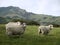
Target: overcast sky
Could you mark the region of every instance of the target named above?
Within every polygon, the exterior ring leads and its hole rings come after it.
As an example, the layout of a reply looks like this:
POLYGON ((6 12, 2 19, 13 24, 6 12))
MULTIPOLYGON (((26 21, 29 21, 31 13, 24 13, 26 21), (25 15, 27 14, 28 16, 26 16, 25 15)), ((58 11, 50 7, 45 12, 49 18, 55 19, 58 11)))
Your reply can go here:
POLYGON ((0 0, 0 7, 15 6, 16 6, 26 10, 26 11, 35 13, 40 14, 46 14, 56 16, 60 16, 60 0, 0 0))

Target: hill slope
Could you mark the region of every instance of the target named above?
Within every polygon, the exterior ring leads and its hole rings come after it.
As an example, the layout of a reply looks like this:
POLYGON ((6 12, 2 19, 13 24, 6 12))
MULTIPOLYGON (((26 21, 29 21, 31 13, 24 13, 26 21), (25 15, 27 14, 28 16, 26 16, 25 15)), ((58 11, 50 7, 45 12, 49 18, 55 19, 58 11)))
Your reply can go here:
MULTIPOLYGON (((0 17, 3 17, 9 19, 7 18, 11 19, 9 18, 15 18, 15 19, 19 18, 19 19, 32 20, 37 22, 41 24, 44 24, 42 23, 46 24, 45 23, 49 24, 47 23, 51 24, 51 23, 60 25, 60 17, 50 16, 42 14, 35 14, 31 12, 27 12, 27 11, 18 7, 8 6, 10 7, 0 7, 0 17)), ((1 22, 1 21, 0 20, 0 22, 1 22)))

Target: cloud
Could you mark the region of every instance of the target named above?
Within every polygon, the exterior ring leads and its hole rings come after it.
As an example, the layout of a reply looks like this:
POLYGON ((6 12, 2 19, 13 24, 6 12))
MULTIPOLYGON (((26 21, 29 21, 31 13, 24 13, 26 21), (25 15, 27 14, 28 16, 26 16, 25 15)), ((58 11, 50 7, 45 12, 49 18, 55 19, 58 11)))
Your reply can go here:
POLYGON ((38 7, 39 11, 38 14, 39 12, 43 14, 56 15, 54 16, 60 15, 59 10, 60 12, 60 3, 59 5, 58 0, 42 0, 40 4, 39 2, 38 5, 39 9, 38 7))
POLYGON ((32 12, 40 14, 46 14, 53 15, 57 16, 55 15, 60 15, 60 0, 0 0, 0 7, 13 6, 17 6, 28 11, 28 12, 32 12))

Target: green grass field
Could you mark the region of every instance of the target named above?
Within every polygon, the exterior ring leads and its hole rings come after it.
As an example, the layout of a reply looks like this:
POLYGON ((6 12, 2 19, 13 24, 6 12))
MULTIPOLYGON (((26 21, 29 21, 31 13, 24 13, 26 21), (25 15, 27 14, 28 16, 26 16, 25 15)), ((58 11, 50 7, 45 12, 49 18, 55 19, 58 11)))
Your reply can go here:
POLYGON ((5 25, 4 24, 0 24, 0 45, 60 45, 60 28, 55 28, 52 30, 51 30, 49 34, 44 36, 45 35, 38 35, 38 32, 37 34, 38 31, 37 32, 38 27, 39 26, 34 26, 30 25, 32 26, 27 26, 25 33, 20 37, 18 38, 11 37, 11 38, 6 35, 5 32, 5 25))

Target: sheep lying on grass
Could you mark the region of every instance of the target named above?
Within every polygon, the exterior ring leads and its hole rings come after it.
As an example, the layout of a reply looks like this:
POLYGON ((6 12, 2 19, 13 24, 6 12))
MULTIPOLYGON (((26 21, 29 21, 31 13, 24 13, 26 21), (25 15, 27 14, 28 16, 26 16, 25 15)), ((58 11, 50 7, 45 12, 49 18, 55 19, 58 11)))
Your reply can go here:
POLYGON ((8 22, 10 23, 6 24, 6 33, 8 36, 15 35, 20 35, 24 33, 25 31, 26 25, 24 24, 19 23, 21 22, 8 22))
POLYGON ((39 26, 38 29, 38 34, 41 34, 39 33, 46 35, 50 32, 50 30, 54 29, 53 28, 53 25, 48 25, 50 26, 39 26))

